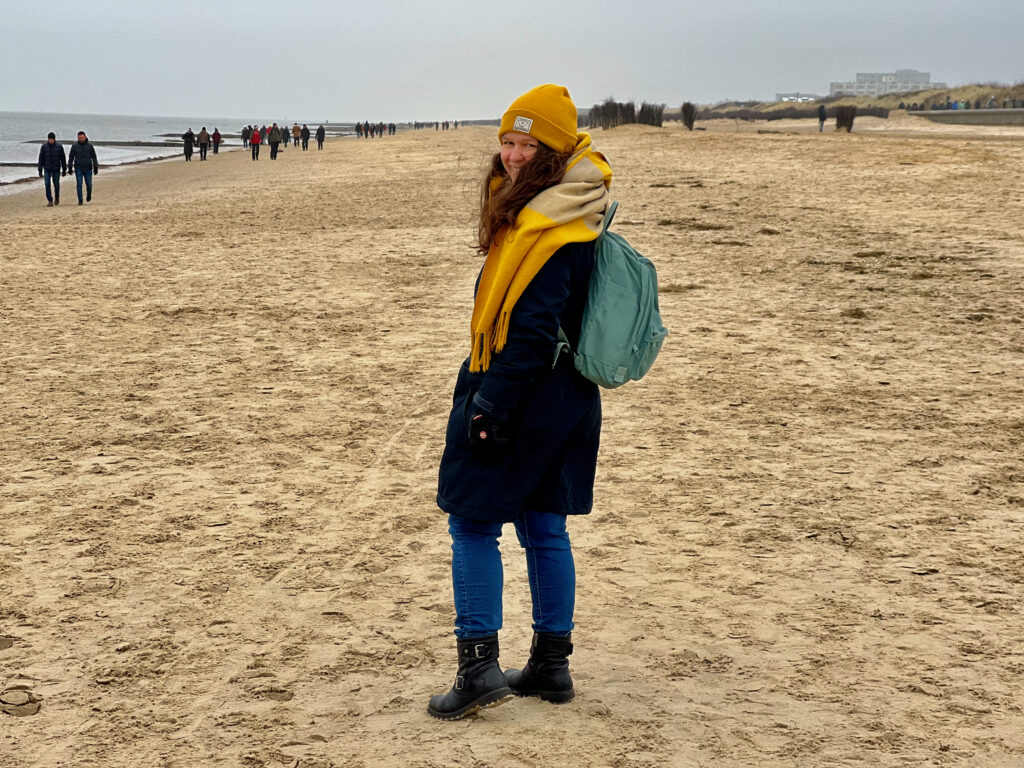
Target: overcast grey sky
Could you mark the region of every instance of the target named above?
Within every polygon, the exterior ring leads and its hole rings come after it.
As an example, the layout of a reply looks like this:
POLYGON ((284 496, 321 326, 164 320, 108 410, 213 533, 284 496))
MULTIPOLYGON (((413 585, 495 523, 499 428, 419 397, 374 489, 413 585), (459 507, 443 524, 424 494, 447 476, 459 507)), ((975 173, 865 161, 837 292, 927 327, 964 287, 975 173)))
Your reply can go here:
POLYGON ((147 0, 0 0, 0 110, 351 121, 495 118, 521 92, 544 81, 565 84, 580 107, 609 97, 680 104, 684 99, 704 103, 728 99, 771 99, 778 90, 827 94, 830 81, 852 79, 857 71, 922 70, 947 83, 1024 80, 1024 2, 1020 0, 519 0, 333 0, 273 0, 154 2, 147 0))

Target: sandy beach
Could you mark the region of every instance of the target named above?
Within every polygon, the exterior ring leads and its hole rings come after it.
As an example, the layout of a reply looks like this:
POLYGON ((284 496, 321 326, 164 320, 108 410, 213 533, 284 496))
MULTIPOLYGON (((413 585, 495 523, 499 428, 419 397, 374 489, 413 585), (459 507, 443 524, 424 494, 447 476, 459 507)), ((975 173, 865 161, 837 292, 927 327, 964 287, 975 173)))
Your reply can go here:
MULTIPOLYGON (((67 178, 59 208, 46 208, 41 182, 0 201, 0 766, 354 768, 865 766, 1024 766, 1024 145, 1020 129, 945 127, 902 115, 895 122, 858 120, 853 134, 817 133, 817 123, 740 125, 718 120, 705 131, 627 126, 594 135, 613 165, 618 230, 658 265, 667 343, 648 378, 606 395, 594 514, 570 520, 578 572, 574 702, 561 706, 521 699, 453 724, 431 720, 426 699, 450 687, 455 669, 447 523, 433 503, 453 379, 468 350, 472 286, 481 262, 472 249, 478 178, 496 142, 493 128, 410 131, 378 140, 330 140, 321 152, 288 148, 275 163, 234 151, 199 162, 161 162, 96 176, 94 201, 80 208, 67 178)), ((510 529, 504 538, 506 586, 502 662, 519 667, 531 643, 529 594, 520 550, 510 529)))

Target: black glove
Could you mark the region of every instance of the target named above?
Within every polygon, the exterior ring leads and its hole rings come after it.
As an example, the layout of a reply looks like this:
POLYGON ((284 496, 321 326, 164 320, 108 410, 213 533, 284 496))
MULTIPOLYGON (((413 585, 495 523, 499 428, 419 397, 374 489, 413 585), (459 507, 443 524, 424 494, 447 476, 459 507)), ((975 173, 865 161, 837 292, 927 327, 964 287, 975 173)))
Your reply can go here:
POLYGON ((479 449, 495 449, 508 445, 509 439, 504 433, 504 422, 496 419, 490 414, 476 410, 471 413, 469 421, 469 438, 472 446, 479 449))
POLYGON ((43 172, 40 171, 38 175, 39 175, 39 178, 42 178, 43 176, 43 172))

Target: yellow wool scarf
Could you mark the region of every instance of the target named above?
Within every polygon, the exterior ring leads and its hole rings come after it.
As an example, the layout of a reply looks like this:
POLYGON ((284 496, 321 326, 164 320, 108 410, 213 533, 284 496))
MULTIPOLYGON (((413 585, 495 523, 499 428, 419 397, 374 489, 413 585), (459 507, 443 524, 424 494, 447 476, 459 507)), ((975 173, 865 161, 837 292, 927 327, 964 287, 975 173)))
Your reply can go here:
POLYGON ((522 293, 551 256, 561 247, 571 242, 588 242, 598 238, 608 202, 612 171, 604 156, 592 148, 590 134, 580 133, 562 181, 542 191, 523 207, 512 227, 501 230, 490 247, 478 286, 471 325, 472 337, 470 372, 487 371, 493 354, 502 350, 507 340, 511 313, 522 293))

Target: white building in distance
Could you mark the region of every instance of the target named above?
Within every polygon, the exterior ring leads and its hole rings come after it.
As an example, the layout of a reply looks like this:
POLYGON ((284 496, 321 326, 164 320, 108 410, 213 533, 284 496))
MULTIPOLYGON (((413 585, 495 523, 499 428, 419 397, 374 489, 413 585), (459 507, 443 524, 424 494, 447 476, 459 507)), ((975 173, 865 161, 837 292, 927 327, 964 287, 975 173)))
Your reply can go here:
POLYGON ((793 102, 800 103, 813 102, 820 98, 819 96, 812 94, 807 94, 798 92, 782 93, 777 92, 775 100, 777 102, 793 102))
POLYGON ((948 86, 944 83, 930 81, 930 73, 909 69, 904 69, 889 73, 857 73, 855 81, 835 82, 830 83, 830 96, 846 95, 851 96, 880 96, 886 94, 944 88, 948 86))

